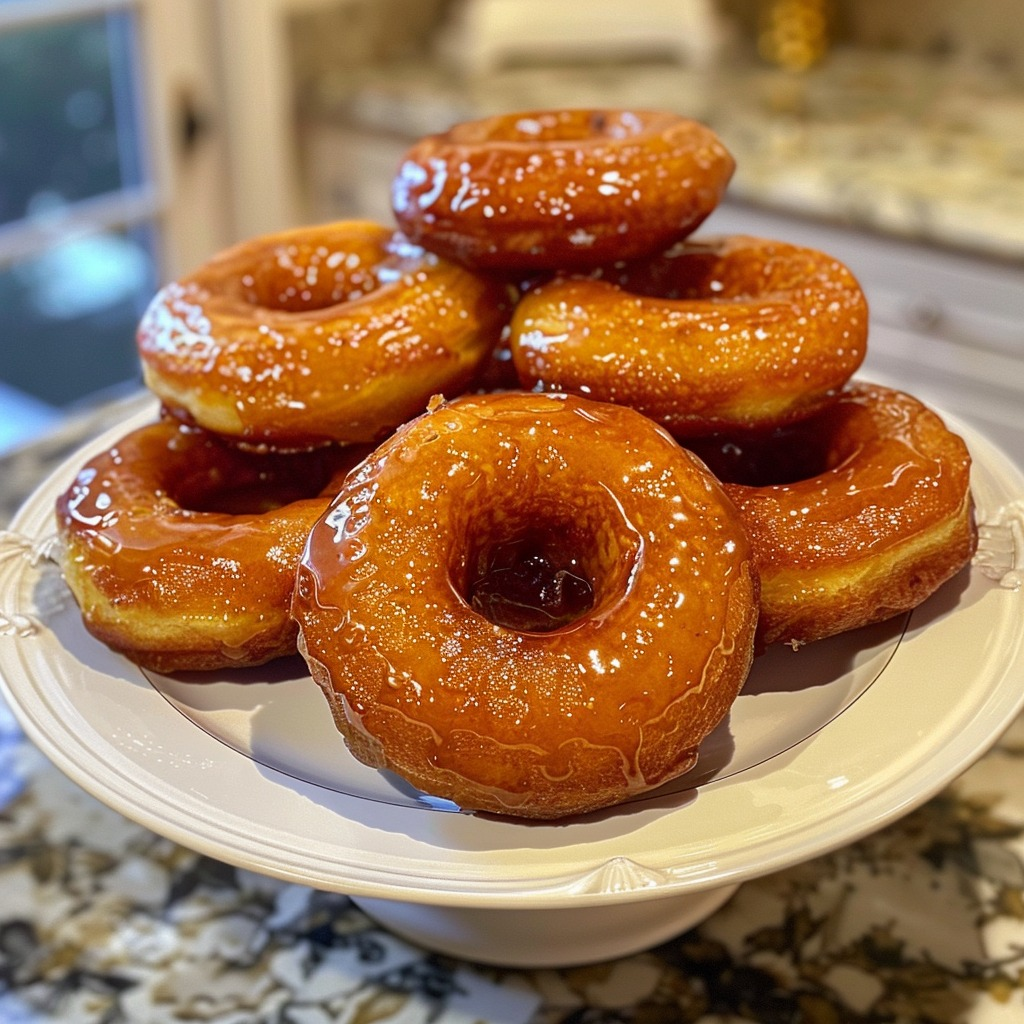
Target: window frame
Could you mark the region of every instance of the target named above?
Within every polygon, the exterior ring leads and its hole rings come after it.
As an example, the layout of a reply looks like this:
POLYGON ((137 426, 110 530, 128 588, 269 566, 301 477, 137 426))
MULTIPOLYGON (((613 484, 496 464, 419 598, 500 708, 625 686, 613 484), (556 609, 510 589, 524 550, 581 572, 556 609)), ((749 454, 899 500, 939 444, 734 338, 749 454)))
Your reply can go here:
POLYGON ((153 255, 161 281, 185 271, 238 237, 229 200, 228 149, 223 125, 231 120, 223 109, 216 3, 207 0, 8 0, 0 3, 0 32, 100 15, 127 13, 135 20, 131 76, 135 91, 134 130, 139 141, 143 181, 91 198, 75 201, 43 218, 22 219, 0 226, 0 270, 46 251, 52 245, 83 234, 151 227, 157 248, 153 255), (212 127, 190 152, 181 145, 180 125, 186 101, 201 113, 205 125, 212 127))
MULTIPOLYGON (((79 235, 107 230, 123 230, 159 221, 163 203, 153 170, 152 143, 145 123, 149 102, 137 51, 130 55, 133 65, 131 74, 133 85, 140 93, 134 116, 133 128, 139 140, 142 182, 83 199, 75 200, 45 216, 20 219, 0 225, 0 271, 21 261, 31 259, 57 244, 79 235)), ((10 0, 0 4, 0 34, 54 23, 129 11, 140 6, 140 0, 10 0)), ((138 50, 138 39, 132 50, 138 50)))

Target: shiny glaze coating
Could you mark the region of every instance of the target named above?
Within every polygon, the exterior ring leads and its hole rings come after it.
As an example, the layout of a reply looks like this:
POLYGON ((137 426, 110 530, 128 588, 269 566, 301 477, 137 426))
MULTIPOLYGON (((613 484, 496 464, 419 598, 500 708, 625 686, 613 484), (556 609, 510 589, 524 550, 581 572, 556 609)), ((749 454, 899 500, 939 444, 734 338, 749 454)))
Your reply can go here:
POLYGON ((729 709, 749 671, 757 610, 757 586, 746 535, 731 505, 706 467, 650 421, 633 411, 568 396, 512 393, 456 398, 402 427, 352 474, 328 512, 314 527, 299 567, 293 609, 300 626, 299 645, 354 755, 370 765, 394 770, 423 791, 455 800, 464 809, 535 818, 556 818, 614 804, 675 777, 694 763, 698 745, 729 709), (495 551, 527 536, 555 562, 572 563, 593 585, 593 604, 577 618, 545 633, 499 626, 474 609, 467 597, 473 579, 495 551))
POLYGON ((882 620, 917 606, 968 563, 977 545, 970 488, 970 457, 962 438, 948 430, 940 417, 911 395, 857 380, 825 412, 775 437, 698 443, 694 448, 725 481, 724 488, 736 503, 750 533, 761 578, 761 637, 765 643, 786 642, 797 645, 882 620), (805 464, 785 466, 786 482, 770 483, 774 452, 806 452, 805 464), (758 484, 739 482, 752 476, 758 484))
POLYGON ((406 419, 423 411, 432 393, 460 393, 488 357, 508 318, 506 288, 410 244, 391 230, 365 221, 344 221, 252 239, 226 251, 190 275, 163 288, 153 299, 138 328, 138 343, 146 384, 169 406, 181 410, 199 426, 236 439, 281 448, 299 448, 327 442, 352 443, 375 442, 406 419))
POLYGON ((654 258, 586 277, 558 277, 526 292, 513 313, 511 342, 516 370, 524 388, 568 391, 636 408, 682 438, 730 430, 775 426, 801 419, 827 404, 861 364, 866 351, 868 322, 867 304, 857 280, 842 263, 823 253, 781 242, 738 235, 687 241, 654 258))
POLYGON ((587 268, 656 252, 693 231, 718 204, 733 173, 735 162, 716 135, 702 124, 665 112, 580 109, 506 114, 456 125, 450 131, 421 139, 408 150, 392 184, 392 205, 398 224, 410 238, 443 255, 469 265, 512 271, 587 268))
POLYGON ((97 638, 138 663, 155 671, 203 670, 254 665, 295 651, 296 629, 288 613, 295 568, 311 526, 329 504, 346 472, 367 449, 324 448, 294 455, 260 455, 240 451, 204 432, 164 420, 131 432, 111 448, 89 460, 56 503, 57 528, 63 545, 62 564, 66 580, 80 607, 86 628, 97 638))

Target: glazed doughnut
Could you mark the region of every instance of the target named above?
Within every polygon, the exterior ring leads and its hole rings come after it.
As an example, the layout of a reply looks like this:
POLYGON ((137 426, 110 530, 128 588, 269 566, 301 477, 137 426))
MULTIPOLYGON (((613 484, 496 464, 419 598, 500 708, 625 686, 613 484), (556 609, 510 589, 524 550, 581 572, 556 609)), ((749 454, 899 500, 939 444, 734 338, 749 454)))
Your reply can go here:
POLYGON ((587 268, 657 252, 692 232, 718 204, 734 171, 734 160, 713 131, 701 124, 666 112, 581 109, 507 114, 458 124, 445 133, 423 137, 408 150, 392 183, 392 206, 398 225, 412 240, 466 265, 510 271, 587 268))
POLYGON ((761 618, 759 632, 764 643, 786 642, 796 646, 885 619, 917 606, 968 563, 977 545, 970 488, 970 457, 962 438, 948 430, 941 418, 912 396, 877 385, 856 381, 825 411, 810 420, 758 440, 698 442, 692 446, 724 481, 724 488, 736 504, 750 534, 761 579, 761 618))
POLYGON ((559 277, 528 290, 514 310, 511 329, 513 357, 519 379, 526 388, 572 392, 638 409, 681 438, 735 430, 775 427, 804 418, 830 402, 864 360, 868 323, 866 299, 853 274, 837 260, 817 251, 780 242, 735 235, 682 243, 662 255, 595 277, 559 277))
POLYGON ((557 818, 614 804, 675 777, 695 763, 699 743, 727 712, 749 671, 757 611, 757 584, 747 538, 731 504, 703 464, 635 411, 567 396, 508 393, 460 398, 434 408, 397 431, 349 477, 329 512, 315 525, 298 569, 293 612, 300 625, 299 645, 354 756, 373 767, 391 769, 423 791, 455 801, 463 809, 529 818, 557 818))
POLYGON ((406 419, 422 411, 433 393, 460 393, 486 358, 508 319, 506 288, 409 243, 389 229, 365 221, 345 221, 257 238, 227 250, 190 275, 165 287, 156 295, 138 326, 138 344, 146 384, 168 405, 207 430, 256 445, 298 449, 326 442, 352 443, 375 442, 406 419))
POLYGON ((263 455, 242 451, 213 436, 166 419, 131 432, 106 451, 89 460, 55 504, 65 578, 80 607, 87 630, 104 643, 144 667, 163 672, 256 665, 295 651, 296 628, 288 613, 295 569, 309 530, 339 488, 344 474, 367 448, 323 448, 307 453, 263 455))

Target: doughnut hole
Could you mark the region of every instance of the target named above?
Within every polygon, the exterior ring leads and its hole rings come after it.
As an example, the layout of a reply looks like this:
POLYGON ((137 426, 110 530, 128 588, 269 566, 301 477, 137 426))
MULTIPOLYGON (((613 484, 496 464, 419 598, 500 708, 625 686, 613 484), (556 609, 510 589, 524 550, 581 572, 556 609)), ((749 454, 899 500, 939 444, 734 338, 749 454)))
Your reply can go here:
POLYGON ((769 431, 690 440, 686 446, 700 457, 722 483, 756 487, 792 484, 809 480, 837 469, 862 451, 871 426, 869 416, 857 406, 838 405, 801 422, 769 431))
POLYGON ((175 504, 190 511, 238 515, 261 514, 275 510, 297 501, 315 498, 323 492, 337 468, 337 459, 332 466, 327 457, 328 452, 316 452, 285 455, 236 453, 234 457, 190 467, 189 472, 163 480, 165 493, 175 504))
POLYGON ((543 111, 533 114, 512 114, 484 121, 461 124, 452 129, 451 136, 461 142, 468 143, 498 142, 503 143, 593 142, 598 139, 623 139, 638 135, 648 127, 653 118, 643 111, 571 109, 558 111, 543 111))
POLYGON ((639 296, 676 301, 713 297, 720 299, 734 299, 750 293, 750 285, 743 286, 738 283, 736 274, 721 266, 722 262, 716 253, 691 240, 681 248, 673 248, 659 258, 616 267, 604 272, 603 276, 620 287, 639 296))
POLYGON ((406 272, 414 259, 422 259, 423 250, 418 247, 392 244, 386 247, 383 256, 378 232, 366 231, 363 237, 357 233, 345 237, 342 244, 333 246, 303 236, 286 241, 266 252, 243 273, 236 283, 237 293, 246 303, 255 307, 293 313, 321 310, 345 302, 352 302, 372 294, 406 272))
POLYGON ((450 577, 454 588, 469 606, 496 625, 521 632, 546 633, 566 628, 612 607, 626 593, 641 552, 640 540, 617 511, 592 495, 584 507, 561 508, 550 503, 522 504, 512 510, 498 506, 474 517, 468 525, 465 553, 450 577))

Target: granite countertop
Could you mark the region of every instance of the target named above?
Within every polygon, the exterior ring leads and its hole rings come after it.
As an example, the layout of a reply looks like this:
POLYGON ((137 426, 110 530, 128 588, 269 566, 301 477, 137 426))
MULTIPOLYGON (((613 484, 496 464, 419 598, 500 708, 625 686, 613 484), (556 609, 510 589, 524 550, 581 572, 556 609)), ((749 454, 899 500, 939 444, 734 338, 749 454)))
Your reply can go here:
POLYGON ((500 70, 471 77, 460 76, 435 63, 409 63, 355 75, 341 73, 325 76, 304 103, 308 122, 343 125, 410 138, 445 129, 456 121, 512 110, 556 106, 628 106, 670 109, 710 124, 738 159, 729 194, 733 199, 1015 262, 1024 254, 1024 87, 999 68, 945 58, 837 47, 819 67, 798 75, 747 61, 726 61, 710 70, 663 64, 534 67, 500 70))
MULTIPOLYGON (((613 962, 561 970, 508 970, 478 966, 419 950, 377 927, 346 898, 267 878, 207 858, 148 831, 93 799, 41 757, 22 735, 10 711, 0 703, 0 1020, 18 1022, 209 1022, 213 1024, 324 1024, 328 1021, 407 1024, 659 1024, 747 1022, 996 1024, 1024 1019, 1024 727, 1018 720, 995 747, 960 779, 897 823, 827 856, 743 885, 729 903, 701 925, 655 949, 613 962)), ((152 400, 142 393, 76 419, 47 439, 0 461, 5 516, 69 451, 152 400)), ((0 614, 0 643, 13 643, 11 623, 0 614)))

